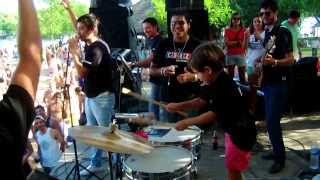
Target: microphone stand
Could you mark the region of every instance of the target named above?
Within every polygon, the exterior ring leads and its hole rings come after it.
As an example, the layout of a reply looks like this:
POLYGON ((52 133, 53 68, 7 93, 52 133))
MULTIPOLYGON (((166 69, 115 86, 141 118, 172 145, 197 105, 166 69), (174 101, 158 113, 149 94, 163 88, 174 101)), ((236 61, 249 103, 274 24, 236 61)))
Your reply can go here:
MULTIPOLYGON (((75 139, 73 137, 72 140, 75 156, 75 164, 68 174, 67 175, 65 179, 69 179, 74 170, 74 179, 76 179, 76 176, 78 180, 82 179, 81 178, 80 173, 80 167, 88 172, 89 172, 89 174, 95 177, 100 180, 103 180, 95 174, 87 169, 86 167, 79 163, 77 148, 77 144, 75 139)), ((62 108, 64 111, 66 100, 69 101, 69 109, 70 115, 71 127, 74 127, 73 121, 73 117, 71 109, 71 105, 69 89, 69 85, 67 85, 68 74, 70 63, 71 65, 70 56, 70 51, 68 48, 67 64, 65 73, 64 92, 66 93, 64 99, 63 104, 63 108, 62 108)))

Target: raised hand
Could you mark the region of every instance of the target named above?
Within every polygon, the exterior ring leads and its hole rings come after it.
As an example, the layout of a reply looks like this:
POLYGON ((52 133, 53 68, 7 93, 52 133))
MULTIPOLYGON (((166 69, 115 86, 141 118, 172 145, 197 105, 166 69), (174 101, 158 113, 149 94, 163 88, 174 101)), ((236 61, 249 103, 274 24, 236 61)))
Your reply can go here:
POLYGON ((79 53, 80 49, 79 48, 79 39, 77 37, 73 37, 75 38, 72 38, 68 41, 69 45, 70 52, 74 54, 75 53, 79 53))
POLYGON ((68 9, 70 6, 70 4, 69 0, 62 0, 61 3, 64 7, 66 9, 68 9))

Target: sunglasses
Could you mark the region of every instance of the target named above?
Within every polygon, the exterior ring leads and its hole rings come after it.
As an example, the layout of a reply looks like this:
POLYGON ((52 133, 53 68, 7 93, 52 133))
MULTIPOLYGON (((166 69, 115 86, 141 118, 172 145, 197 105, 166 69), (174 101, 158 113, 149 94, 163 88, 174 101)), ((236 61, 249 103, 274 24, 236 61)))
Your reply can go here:
POLYGON ((171 22, 171 26, 178 25, 184 25, 185 23, 185 21, 181 21, 183 20, 179 21, 175 21, 171 22))
POLYGON ((260 16, 266 15, 264 16, 270 16, 271 15, 271 11, 266 11, 264 12, 260 12, 260 16))

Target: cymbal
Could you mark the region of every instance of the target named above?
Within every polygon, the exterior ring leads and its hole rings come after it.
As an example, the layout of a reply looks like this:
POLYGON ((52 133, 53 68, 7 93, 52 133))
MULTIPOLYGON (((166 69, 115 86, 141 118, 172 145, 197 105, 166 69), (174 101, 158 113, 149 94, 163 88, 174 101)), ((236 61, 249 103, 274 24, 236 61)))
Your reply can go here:
POLYGON ((94 146, 98 148, 111 152, 121 153, 128 154, 143 154, 150 153, 153 148, 148 142, 148 141, 138 136, 131 133, 125 132, 113 127, 89 126, 80 126, 76 127, 69 128, 69 132, 73 138, 85 144, 94 146))

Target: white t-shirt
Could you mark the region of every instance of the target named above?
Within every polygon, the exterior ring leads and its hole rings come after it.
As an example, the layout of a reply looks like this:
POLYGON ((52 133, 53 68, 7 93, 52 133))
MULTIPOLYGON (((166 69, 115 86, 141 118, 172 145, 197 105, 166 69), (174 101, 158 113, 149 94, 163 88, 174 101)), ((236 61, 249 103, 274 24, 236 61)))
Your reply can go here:
POLYGON ((53 167, 57 166, 62 154, 61 153, 60 149, 60 145, 58 141, 51 136, 51 128, 48 128, 45 134, 42 134, 39 130, 36 134, 36 137, 40 147, 41 153, 41 162, 43 166, 48 167, 53 167))
POLYGON ((260 57, 265 53, 265 49, 264 48, 263 43, 265 36, 265 31, 263 31, 260 35, 261 39, 256 39, 253 33, 249 37, 248 48, 247 57, 246 55, 247 65, 253 67, 254 65, 255 60, 260 57))

